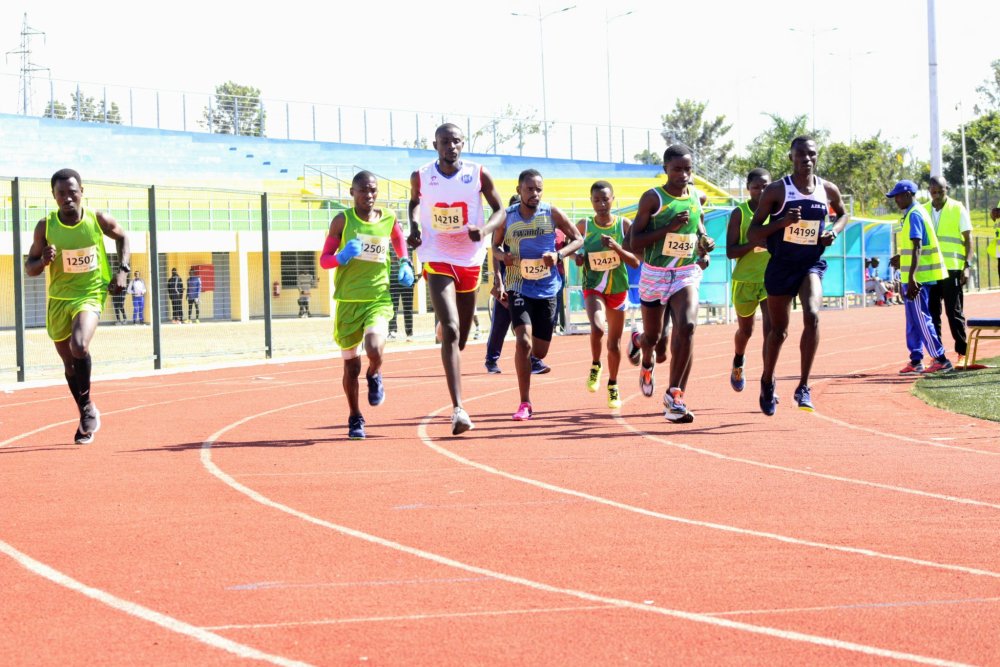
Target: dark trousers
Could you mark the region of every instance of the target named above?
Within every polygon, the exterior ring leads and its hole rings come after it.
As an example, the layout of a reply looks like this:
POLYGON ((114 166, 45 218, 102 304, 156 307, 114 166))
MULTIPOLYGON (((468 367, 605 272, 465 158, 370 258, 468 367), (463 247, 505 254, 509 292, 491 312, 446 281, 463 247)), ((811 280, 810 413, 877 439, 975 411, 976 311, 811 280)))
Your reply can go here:
POLYGON ((124 322, 128 320, 125 308, 125 293, 113 294, 112 297, 116 322, 120 320, 124 322))
POLYGON ((511 319, 510 310, 494 299, 490 330, 486 348, 486 362, 495 362, 499 359, 501 355, 505 337, 511 326, 511 319))
POLYGON ((200 319, 200 306, 199 299, 192 299, 188 298, 188 319, 191 320, 196 319, 200 319), (192 309, 194 312, 194 318, 192 318, 192 309))
POLYGON ((929 310, 934 326, 939 338, 943 339, 942 320, 942 300, 944 304, 944 310, 955 345, 956 354, 965 355, 967 351, 966 321, 964 314, 964 295, 960 280, 963 272, 959 270, 951 270, 948 277, 929 287, 929 310))
POLYGON ((171 320, 183 320, 183 313, 182 296, 170 296, 171 308, 171 320))
POLYGON ((401 309, 402 311, 406 336, 413 336, 413 287, 407 288, 397 285, 393 285, 391 292, 391 298, 393 303, 394 313, 394 317, 389 323, 389 332, 396 332, 398 329, 396 317, 401 309))

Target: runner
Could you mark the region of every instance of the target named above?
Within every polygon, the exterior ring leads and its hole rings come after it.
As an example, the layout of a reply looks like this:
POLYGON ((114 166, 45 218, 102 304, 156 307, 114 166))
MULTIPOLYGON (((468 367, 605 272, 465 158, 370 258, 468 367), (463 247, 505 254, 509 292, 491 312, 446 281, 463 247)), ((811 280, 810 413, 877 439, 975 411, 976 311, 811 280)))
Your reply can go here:
POLYGON ((439 157, 412 173, 409 207, 410 225, 409 247, 416 249, 423 266, 438 327, 442 361, 453 406, 452 434, 457 435, 475 427, 462 405, 460 351, 464 349, 474 317, 481 270, 486 251, 484 241, 503 221, 504 209, 498 192, 488 171, 480 165, 460 158, 465 139, 459 126, 448 123, 437 128, 433 145, 439 157), (493 211, 488 223, 484 226, 483 196, 493 211))
POLYGON ((587 390, 597 392, 602 371, 601 356, 604 336, 607 332, 608 384, 608 408, 615 409, 622 407, 617 379, 621 358, 620 342, 624 326, 626 298, 629 286, 626 265, 639 268, 640 260, 623 247, 632 222, 623 216, 614 216, 611 212, 614 201, 613 187, 608 181, 599 180, 591 186, 590 197, 595 216, 580 221, 577 226, 584 239, 582 251, 574 255, 576 264, 582 267, 581 278, 587 315, 590 323, 590 344, 593 360, 587 382, 587 390))
POLYGON ((693 356, 693 338, 697 320, 698 298, 702 269, 697 263, 700 256, 707 255, 714 247, 714 241, 705 233, 703 209, 698 192, 691 186, 693 161, 690 148, 679 143, 668 147, 664 154, 664 170, 667 175, 667 184, 649 190, 642 195, 630 236, 632 252, 644 251, 640 285, 643 332, 633 332, 630 341, 629 357, 633 359, 641 355, 640 388, 646 397, 652 396, 654 389, 654 349, 663 332, 666 305, 673 320, 670 344, 669 386, 663 398, 666 420, 677 423, 690 423, 695 416, 687 407, 684 394, 693 356))
POLYGON ((731 214, 727 230, 727 258, 737 260, 732 273, 732 300, 738 319, 738 326, 735 336, 735 352, 730 379, 731 387, 739 393, 745 388, 744 366, 746 349, 754 329, 757 309, 760 305, 765 341, 770 332, 771 324, 769 313, 766 305, 767 293, 764 287, 764 274, 770 255, 764 245, 755 245, 748 242, 747 232, 755 211, 759 205, 762 193, 771 181, 770 173, 761 167, 749 171, 746 184, 750 197, 735 208, 731 214))
POLYGON ((519 203, 506 209, 504 222, 492 233, 495 257, 507 266, 506 284, 500 287, 506 293, 516 340, 515 364, 521 403, 513 416, 514 420, 522 421, 532 418, 533 410, 530 398, 531 355, 544 360, 553 334, 553 318, 556 306, 556 291, 562 287, 555 265, 583 246, 583 237, 560 209, 540 201, 544 183, 541 174, 532 168, 521 172, 518 179, 519 203), (555 250, 555 231, 558 227, 570 242, 560 250, 555 250))
POLYGON ((794 395, 800 410, 814 411, 808 380, 819 343, 819 312, 822 300, 822 278, 827 265, 822 256, 826 248, 832 244, 847 223, 847 216, 837 186, 814 175, 818 152, 816 142, 809 136, 799 136, 792 140, 789 155, 793 165, 793 173, 767 186, 754 213, 748 234, 748 243, 758 245, 765 241, 771 257, 765 270, 764 278, 771 329, 766 339, 759 405, 764 415, 775 415, 778 402, 774 372, 787 333, 792 301, 797 295, 803 310, 804 328, 800 344, 801 355, 799 383, 794 395), (823 229, 830 207, 836 216, 830 229, 823 229))
POLYGON ((343 386, 349 407, 348 436, 351 440, 366 438, 365 421, 359 406, 360 347, 363 342, 369 363, 366 375, 369 405, 378 406, 384 401, 385 393, 381 370, 384 344, 388 334, 388 323, 394 314, 390 293, 388 248, 390 243, 400 259, 398 278, 403 287, 412 287, 414 280, 412 265, 407 257, 404 233, 393 212, 374 208, 378 193, 377 178, 369 172, 360 170, 354 177, 350 190, 354 203, 354 207, 338 214, 332 221, 320 260, 323 269, 334 269, 334 299, 336 303, 334 337, 344 359, 343 386))
POLYGON ((91 398, 92 359, 88 348, 97 329, 108 291, 123 295, 130 276, 130 243, 124 231, 110 214, 83 208, 82 201, 84 190, 80 174, 73 169, 60 169, 51 178, 51 191, 59 208, 37 223, 24 266, 27 276, 40 276, 47 266, 49 271, 46 329, 64 365, 65 378, 79 410, 80 420, 74 436, 75 444, 90 444, 101 425, 100 412, 91 398), (115 240, 119 267, 113 275, 105 251, 103 235, 115 240))

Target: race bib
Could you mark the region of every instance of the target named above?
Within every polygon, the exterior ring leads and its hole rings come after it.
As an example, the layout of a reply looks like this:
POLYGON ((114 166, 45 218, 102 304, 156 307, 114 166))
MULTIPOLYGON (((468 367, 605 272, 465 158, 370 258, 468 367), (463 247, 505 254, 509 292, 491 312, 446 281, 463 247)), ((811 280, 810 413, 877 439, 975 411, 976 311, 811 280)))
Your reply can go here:
POLYGON ((386 263, 389 243, 388 237, 381 237, 363 234, 355 235, 362 245, 362 250, 357 259, 364 261, 379 263, 386 263))
POLYGON ((697 240, 696 234, 688 234, 668 233, 665 237, 661 252, 662 255, 681 258, 690 258, 693 254, 697 240))
POLYGON ((70 273, 75 274, 92 272, 98 270, 97 246, 89 246, 91 247, 76 249, 62 249, 63 267, 64 273, 70 273))
POLYGON ((540 258, 536 259, 528 259, 522 258, 520 261, 520 271, 522 278, 529 280, 539 280, 548 277, 551 271, 551 267, 545 265, 544 259, 540 258))
POLYGON ((822 220, 801 220, 785 228, 783 239, 786 242, 801 245, 817 245, 822 220))
POLYGON ((621 263, 620 258, 617 252, 612 250, 588 253, 589 266, 592 271, 608 271, 619 267, 621 263))
POLYGON ((436 231, 446 233, 460 231, 467 221, 467 208, 464 202, 450 205, 438 204, 432 207, 431 214, 431 227, 436 231))

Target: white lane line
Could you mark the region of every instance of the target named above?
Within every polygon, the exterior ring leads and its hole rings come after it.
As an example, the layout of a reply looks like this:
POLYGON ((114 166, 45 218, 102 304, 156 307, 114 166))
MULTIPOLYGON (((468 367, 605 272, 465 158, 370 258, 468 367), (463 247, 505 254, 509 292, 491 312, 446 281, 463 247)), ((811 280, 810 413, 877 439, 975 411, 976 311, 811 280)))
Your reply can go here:
POLYGON ((939 600, 860 603, 838 605, 792 608, 741 610, 722 612, 705 612, 709 615, 720 616, 787 614, 862 609, 925 607, 951 605, 979 604, 1000 602, 1000 597, 990 597, 986 598, 947 599, 939 600))
MULTIPOLYGON (((594 603, 645 612, 726 629, 879 657, 925 664, 951 667, 965 664, 947 660, 887 649, 816 635, 752 624, 707 615, 603 596, 583 591, 551 585, 465 563, 457 560, 324 520, 273 500, 239 482, 223 471, 212 461, 211 448, 213 443, 226 432, 259 417, 324 400, 290 405, 251 415, 233 423, 210 436, 202 445, 201 460, 207 471, 231 488, 262 505, 288 514, 309 523, 332 530, 338 533, 438 564, 489 577, 534 590, 568 596, 594 603)), ((431 415, 422 421, 420 428, 424 430, 431 415)))
POLYGON ((388 616, 379 616, 333 619, 238 625, 205 626, 205 630, 230 630, 280 628, 291 627, 333 625, 384 622, 402 622, 437 619, 510 616, 512 615, 569 613, 596 610, 619 609, 616 605, 586 605, 563 607, 503 610, 491 610, 472 612, 435 613, 388 616))
POLYGON ((30 557, 5 542, 0 541, 0 553, 5 554, 27 570, 52 582, 131 616, 157 625, 167 630, 190 638, 217 649, 223 650, 236 655, 241 658, 261 661, 285 667, 301 667, 309 664, 263 652, 206 630, 132 602, 117 597, 105 591, 84 584, 53 568, 30 557))

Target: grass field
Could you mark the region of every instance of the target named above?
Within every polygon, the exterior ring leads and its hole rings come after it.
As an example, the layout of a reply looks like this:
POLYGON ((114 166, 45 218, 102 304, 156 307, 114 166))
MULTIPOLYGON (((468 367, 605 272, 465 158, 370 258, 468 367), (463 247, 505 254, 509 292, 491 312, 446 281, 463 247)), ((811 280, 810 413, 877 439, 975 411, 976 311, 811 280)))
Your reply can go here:
POLYGON ((977 370, 963 371, 924 377, 917 381, 912 389, 913 394, 932 406, 957 413, 999 422, 1000 420, 1000 357, 983 360, 976 360, 989 368, 977 370))

